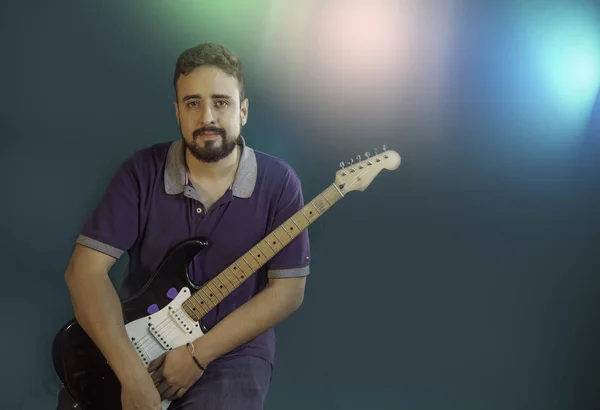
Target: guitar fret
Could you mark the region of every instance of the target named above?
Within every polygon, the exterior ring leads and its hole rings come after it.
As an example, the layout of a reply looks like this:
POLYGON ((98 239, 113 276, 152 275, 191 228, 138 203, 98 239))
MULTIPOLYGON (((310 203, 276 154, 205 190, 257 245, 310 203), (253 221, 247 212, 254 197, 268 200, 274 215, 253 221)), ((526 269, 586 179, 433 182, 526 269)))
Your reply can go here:
POLYGON ((318 215, 322 215, 322 214, 319 210, 314 203, 314 200, 310 202, 310 206, 311 204, 315 210, 320 214, 318 215))
POLYGON ((251 249, 244 255, 246 256, 253 262, 252 267, 254 272, 256 272, 262 266, 257 259, 252 253, 251 250, 253 249, 251 249))
MULTIPOLYGON (((273 255, 276 254, 276 250, 273 248, 269 242, 270 241, 272 240, 270 238, 269 241, 265 241, 269 247, 273 252, 273 255)), ((270 234, 269 236, 271 236, 270 234)))
POLYGON ((215 281, 219 281, 220 283, 219 276, 217 275, 209 282, 212 286, 221 296, 217 297, 221 300, 218 301, 221 302, 229 295, 229 292, 227 292, 227 289, 223 289, 223 284, 219 285, 216 284, 215 281))
POLYGON ((286 235, 284 237, 285 241, 283 243, 283 247, 287 246, 294 238, 294 237, 289 231, 285 225, 288 223, 286 222, 285 222, 275 230, 275 232, 280 231, 285 232, 286 235))
POLYGON ((184 310, 188 315, 188 316, 192 317, 192 319, 197 321, 201 319, 203 317, 202 316, 196 313, 196 309, 195 307, 191 308, 189 305, 189 301, 187 300, 183 302, 184 310), (193 318, 194 316, 195 318, 195 319, 193 318))
POLYGON ((257 253, 254 249, 249 250, 248 253, 256 262, 258 264, 259 268, 263 266, 262 260, 266 259, 265 258, 264 255, 262 255, 262 253, 257 253), (252 252, 254 251, 256 254, 256 255, 252 252), (261 260, 261 254, 262 256, 263 256, 261 260))
POLYGON ((225 297, 229 294, 231 293, 231 292, 225 284, 220 278, 220 275, 218 275, 214 278, 217 280, 221 283, 221 287, 220 285, 219 290, 220 292, 222 287, 223 288, 224 287, 227 293, 227 294, 221 292, 224 296, 225 297))
POLYGON ((328 203, 329 207, 332 205, 329 201, 324 194, 320 194, 321 197, 324 198, 327 203, 328 203))
POLYGON ((255 246, 255 247, 249 250, 248 253, 258 264, 261 264, 261 257, 262 255, 264 260, 264 256, 261 253, 257 252, 257 246, 255 246))
POLYGON ((344 197, 344 195, 337 185, 334 183, 333 185, 335 188, 339 193, 341 197, 344 197))
POLYGON ((229 280, 229 275, 227 275, 227 270, 226 268, 223 272, 223 275, 228 282, 231 283, 232 289, 238 288, 237 287, 237 286, 230 278, 229 280))
POLYGON ((308 218, 304 212, 304 209, 301 209, 300 211, 302 214, 306 219, 310 224, 310 219, 308 218))
POLYGON ((283 242, 279 236, 277 235, 275 231, 273 231, 273 234, 277 239, 282 247, 283 247, 283 242))
POLYGON ((234 272, 237 271, 236 266, 241 272, 243 274, 238 277, 236 273, 236 279, 240 281, 240 284, 244 282, 248 275, 248 274, 237 262, 241 260, 239 258, 238 261, 234 262, 235 265, 237 265, 233 268, 234 272))
POLYGON ((331 206, 341 198, 340 194, 336 191, 332 189, 331 189, 324 192, 323 197, 327 200, 330 205, 331 206))
POLYGON ((299 231, 301 231, 309 227, 310 225, 310 221, 305 218, 305 216, 303 220, 302 217, 303 216, 301 212, 297 212, 292 218, 290 218, 295 225, 299 227, 299 231))
POLYGON ((216 298, 221 302, 224 298, 222 298, 225 296, 221 291, 214 283, 214 279, 208 282, 209 288, 211 290, 210 285, 212 285, 212 291, 216 298), (222 297, 220 297, 216 294, 219 293, 222 297))
MULTIPOLYGON (((282 226, 281 231, 282 229, 287 235, 288 237, 289 235, 290 241, 294 239, 294 236, 291 234, 287 228, 285 229, 284 230, 282 226)), ((286 222, 281 226, 285 225, 288 222, 286 222)))
POLYGON ((294 221, 293 217, 291 218, 290 219, 298 229, 300 231, 304 230, 294 221))
POLYGON ((331 206, 327 203, 327 199, 325 198, 323 194, 320 194, 318 198, 316 199, 316 203, 319 205, 321 209, 320 210, 321 212, 325 212, 331 206))
MULTIPOLYGON (((266 255, 266 258, 269 259, 274 256, 275 253, 272 252, 270 255, 267 255, 267 252, 263 251, 265 250, 260 247, 260 243, 259 245, 258 243, 256 247, 265 255, 266 255)), ((263 239, 264 240, 260 242, 264 242, 266 243, 268 248, 272 251, 272 249, 267 242, 263 239)))
POLYGON ((336 201, 336 197, 339 198, 339 192, 336 188, 335 184, 333 184, 327 189, 322 192, 322 195, 327 197, 328 201, 330 202, 330 206, 332 206, 336 201))
POLYGON ((297 237, 300 233, 303 230, 294 222, 292 217, 290 217, 287 221, 282 224, 282 227, 290 237, 290 241, 297 237), (295 231, 294 225, 299 229, 295 231))
POLYGON ((316 207, 313 202, 310 202, 306 207, 306 208, 309 212, 309 215, 311 215, 312 220, 315 220, 321 216, 321 215, 316 207))
POLYGON ((237 285, 232 283, 234 282, 230 279, 229 280, 229 276, 227 276, 227 279, 237 288, 242 282, 238 279, 236 274, 235 273, 231 268, 227 268, 233 275, 233 276, 238 283, 237 284, 237 285))
POLYGON ((251 273, 254 273, 255 270, 252 266, 246 259, 244 255, 242 255, 241 259, 247 264, 250 269, 251 273))
MULTIPOLYGON (((237 270, 236 267, 245 275, 246 275, 246 273, 242 267, 238 264, 239 258, 238 261, 237 261, 233 263, 237 266, 233 268, 235 272, 237 270)), ((238 278, 236 273, 236 279, 240 280, 240 283, 242 283, 241 278, 238 278)))
POLYGON ((198 293, 194 294, 192 298, 195 303, 203 310, 204 310, 205 314, 209 312, 204 308, 203 303, 204 305, 203 301, 199 302, 198 303, 197 294, 198 293))
MULTIPOLYGON (((199 289, 203 292, 213 305, 213 307, 216 306, 212 300, 208 295, 204 289, 204 287, 202 287, 199 289)), ((202 299, 208 304, 208 301, 203 298, 202 299)), ((209 307, 210 309, 210 306, 209 307)))

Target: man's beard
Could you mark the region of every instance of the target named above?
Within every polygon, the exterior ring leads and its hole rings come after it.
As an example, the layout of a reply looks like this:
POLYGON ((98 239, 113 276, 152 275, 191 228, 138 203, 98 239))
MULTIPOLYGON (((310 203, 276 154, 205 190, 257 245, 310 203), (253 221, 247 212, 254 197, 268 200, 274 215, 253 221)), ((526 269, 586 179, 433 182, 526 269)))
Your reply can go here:
POLYGON ((234 139, 228 138, 225 129, 214 127, 204 127, 194 131, 192 135, 193 139, 193 142, 189 142, 184 138, 180 128, 183 142, 185 146, 195 158, 201 161, 210 163, 217 162, 231 154, 241 140, 241 135, 234 139), (203 132, 211 132, 218 133, 221 137, 221 145, 217 147, 218 140, 204 140, 204 146, 200 146, 197 142, 197 136, 203 132))

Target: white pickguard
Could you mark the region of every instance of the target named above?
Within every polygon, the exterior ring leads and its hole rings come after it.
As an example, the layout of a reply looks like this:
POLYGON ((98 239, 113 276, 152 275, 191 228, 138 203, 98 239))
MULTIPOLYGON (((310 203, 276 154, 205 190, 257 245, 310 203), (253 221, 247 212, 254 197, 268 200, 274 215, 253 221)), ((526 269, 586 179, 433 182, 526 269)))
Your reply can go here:
MULTIPOLYGON (((135 349, 146 367, 156 358, 168 351, 192 341, 204 335, 198 323, 190 318, 181 307, 182 303, 191 296, 189 288, 182 288, 177 295, 167 306, 155 313, 128 323, 125 327, 135 349)), ((165 399, 162 403, 162 410, 166 410, 172 402, 165 399)))

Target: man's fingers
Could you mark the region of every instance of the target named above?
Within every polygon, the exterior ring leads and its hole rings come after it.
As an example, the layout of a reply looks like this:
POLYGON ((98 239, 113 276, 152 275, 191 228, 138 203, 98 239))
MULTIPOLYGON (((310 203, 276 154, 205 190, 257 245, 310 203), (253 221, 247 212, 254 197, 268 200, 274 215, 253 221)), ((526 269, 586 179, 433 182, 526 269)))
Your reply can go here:
POLYGON ((163 354, 155 359, 151 362, 147 369, 149 373, 151 373, 155 371, 160 367, 163 362, 165 358, 165 354, 163 354))
POLYGON ((156 386, 159 393, 162 397, 162 394, 166 391, 171 388, 165 381, 163 381, 157 386, 156 386))
POLYGON ((171 397, 175 395, 178 390, 176 387, 172 386, 171 386, 162 393, 161 394, 161 400, 165 400, 167 399, 172 400, 171 397))
POLYGON ((155 371, 155 372, 151 374, 151 378, 153 381, 154 382, 155 386, 162 381, 163 377, 162 372, 163 372, 163 368, 161 366, 160 368, 155 371))
POLYGON ((187 389, 185 388, 181 388, 174 393, 174 394, 169 397, 167 399, 172 401, 181 398, 186 393, 187 389))

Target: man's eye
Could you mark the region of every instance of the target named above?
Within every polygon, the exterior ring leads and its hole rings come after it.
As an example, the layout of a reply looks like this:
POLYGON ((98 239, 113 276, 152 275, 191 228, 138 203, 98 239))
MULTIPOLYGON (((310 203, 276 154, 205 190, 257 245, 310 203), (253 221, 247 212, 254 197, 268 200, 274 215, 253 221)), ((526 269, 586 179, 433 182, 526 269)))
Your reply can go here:
POLYGON ((216 105, 220 107, 223 107, 227 105, 227 102, 222 100, 216 102, 216 105))
POLYGON ((197 106, 198 103, 196 101, 192 101, 188 103, 188 107, 192 107, 197 106))

